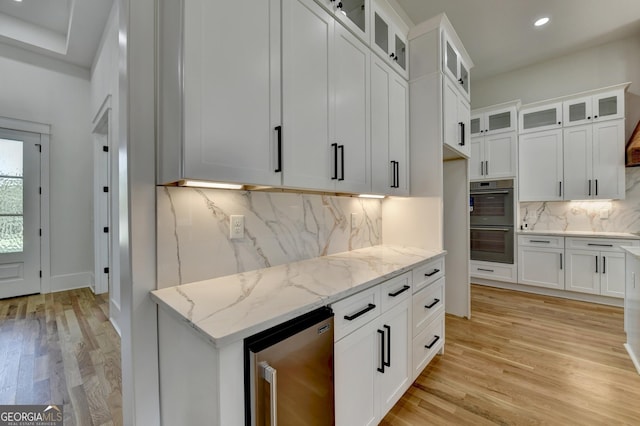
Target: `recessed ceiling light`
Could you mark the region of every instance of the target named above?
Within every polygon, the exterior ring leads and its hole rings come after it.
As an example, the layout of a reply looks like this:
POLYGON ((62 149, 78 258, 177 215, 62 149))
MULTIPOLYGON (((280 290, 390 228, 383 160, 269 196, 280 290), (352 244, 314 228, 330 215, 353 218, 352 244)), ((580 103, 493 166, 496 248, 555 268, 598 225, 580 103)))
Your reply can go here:
POLYGON ((543 17, 535 21, 534 25, 537 27, 543 26, 549 22, 549 17, 543 17))

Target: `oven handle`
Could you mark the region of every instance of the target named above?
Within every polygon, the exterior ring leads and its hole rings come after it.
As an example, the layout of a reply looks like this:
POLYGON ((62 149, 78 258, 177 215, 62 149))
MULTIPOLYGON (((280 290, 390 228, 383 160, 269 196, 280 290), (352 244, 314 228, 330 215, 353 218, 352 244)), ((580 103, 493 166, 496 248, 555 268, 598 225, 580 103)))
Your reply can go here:
POLYGON ((511 192, 507 190, 502 190, 504 191, 480 191, 470 192, 470 195, 483 195, 504 194, 508 194, 511 192))
POLYGON ((486 231, 495 231, 508 232, 512 230, 512 228, 486 227, 472 227, 468 228, 471 230, 486 231))

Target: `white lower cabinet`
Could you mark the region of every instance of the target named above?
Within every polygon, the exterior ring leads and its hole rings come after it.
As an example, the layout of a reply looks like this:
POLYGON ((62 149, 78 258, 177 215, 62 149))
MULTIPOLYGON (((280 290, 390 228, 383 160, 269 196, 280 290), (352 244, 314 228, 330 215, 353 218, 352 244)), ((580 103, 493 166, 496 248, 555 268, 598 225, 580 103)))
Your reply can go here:
POLYGON ((505 282, 517 282, 517 264, 505 264, 493 262, 477 261, 472 260, 470 263, 470 273, 471 277, 487 279, 505 282))
MULTIPOLYGON (((381 303, 389 309, 337 341, 334 348, 335 414, 336 425, 352 426, 377 424, 399 399, 410 385, 410 346, 409 331, 411 327, 411 271, 393 279, 377 287, 373 291, 382 292, 381 299, 398 297, 399 302, 381 303)), ((332 306, 337 319, 354 318, 350 321, 356 322, 366 314, 357 315, 368 309, 367 313, 374 311, 373 304, 357 294, 332 306), (352 298, 362 299, 361 307, 353 309, 352 298), (349 305, 350 311, 343 310, 349 305)), ((341 334, 337 322, 336 329, 336 340, 341 334)))
POLYGON ((564 281, 565 279, 564 270, 564 237, 532 236, 519 236, 518 241, 518 283, 523 284, 558 289, 565 289, 564 281))

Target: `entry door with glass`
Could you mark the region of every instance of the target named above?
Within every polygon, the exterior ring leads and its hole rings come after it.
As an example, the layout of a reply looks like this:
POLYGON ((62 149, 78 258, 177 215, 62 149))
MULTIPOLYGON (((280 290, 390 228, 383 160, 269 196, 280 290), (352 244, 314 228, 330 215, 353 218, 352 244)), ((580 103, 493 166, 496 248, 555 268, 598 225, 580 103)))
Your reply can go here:
POLYGON ((6 298, 29 294, 40 293, 40 187, 40 134, 9 130, 0 128, 0 298, 6 298))

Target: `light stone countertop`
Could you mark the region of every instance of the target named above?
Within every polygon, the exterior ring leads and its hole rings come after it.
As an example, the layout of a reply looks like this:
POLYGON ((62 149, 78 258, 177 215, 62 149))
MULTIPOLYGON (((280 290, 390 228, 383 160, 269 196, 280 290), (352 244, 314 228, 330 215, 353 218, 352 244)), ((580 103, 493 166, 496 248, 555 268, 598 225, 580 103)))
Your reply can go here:
POLYGON ((624 246, 622 246, 620 247, 629 253, 640 259, 640 247, 624 246))
POLYGON ((444 255, 446 251, 428 250, 406 247, 379 245, 375 246, 218 278, 151 291, 151 297, 159 306, 180 321, 184 321, 215 346, 222 347, 315 309, 327 305, 378 284, 432 259, 444 255))
POLYGON ((640 240, 640 235, 631 233, 609 232, 578 231, 567 231, 545 230, 540 231, 534 230, 518 230, 517 235, 536 235, 557 236, 574 237, 597 238, 627 239, 640 240))

